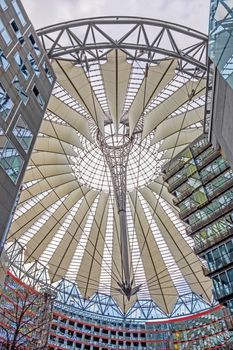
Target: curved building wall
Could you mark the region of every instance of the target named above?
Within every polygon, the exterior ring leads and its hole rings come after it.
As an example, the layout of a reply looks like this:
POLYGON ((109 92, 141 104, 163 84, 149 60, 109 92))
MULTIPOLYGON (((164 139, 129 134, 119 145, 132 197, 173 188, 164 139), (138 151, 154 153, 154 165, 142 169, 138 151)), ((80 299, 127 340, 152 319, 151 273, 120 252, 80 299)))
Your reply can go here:
MULTIPOLYGON (((169 319, 149 321, 143 321, 124 319, 116 319, 109 317, 102 317, 93 313, 93 315, 85 313, 81 315, 74 306, 55 301, 53 305, 53 311, 51 311, 51 302, 46 304, 43 300, 38 309, 38 298, 36 301, 31 303, 26 314, 30 321, 30 329, 36 328, 36 333, 40 332, 40 339, 44 340, 48 338, 48 350, 59 349, 77 349, 96 350, 119 349, 125 350, 130 349, 146 350, 147 349, 167 350, 190 349, 200 350, 207 349, 228 349, 226 345, 230 336, 226 326, 227 316, 223 307, 219 305, 209 310, 192 315, 169 319), (41 327, 36 327, 38 320, 41 320, 43 315, 47 317, 46 322, 41 322, 41 327), (46 305, 46 312, 44 307, 46 305)), ((21 296, 23 301, 28 292, 35 294, 33 290, 11 274, 8 274, 3 292, 1 296, 1 304, 0 311, 1 315, 0 332, 0 349, 5 349, 6 340, 5 325, 3 321, 3 313, 12 309, 16 303, 17 296, 21 296)), ((33 346, 32 339, 36 338, 34 332, 24 341, 21 349, 27 349, 30 344, 30 349, 37 349, 38 343, 33 346)), ((12 320, 11 327, 13 326, 15 320, 12 320)), ((39 295, 45 295, 41 293, 35 292, 39 295)), ((21 305, 18 299, 18 306, 21 305)), ((12 337, 15 332, 11 332, 12 337)))
POLYGON ((66 312, 61 304, 55 304, 53 312, 53 319, 51 323, 49 341, 49 349, 88 349, 93 350, 104 349, 158 349, 162 350, 177 349, 225 349, 228 336, 226 329, 224 309, 220 305, 210 310, 193 315, 170 320, 141 322, 134 321, 129 323, 127 320, 121 322, 113 320, 106 321, 103 319, 98 322, 84 316, 80 317, 72 307, 66 309, 66 312))

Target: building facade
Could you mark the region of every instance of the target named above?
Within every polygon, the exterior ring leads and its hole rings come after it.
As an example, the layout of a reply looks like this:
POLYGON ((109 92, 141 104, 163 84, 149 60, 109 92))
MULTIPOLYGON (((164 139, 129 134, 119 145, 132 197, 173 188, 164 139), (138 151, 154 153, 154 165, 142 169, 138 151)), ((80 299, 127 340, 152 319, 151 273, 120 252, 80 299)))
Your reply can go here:
POLYGON ((74 305, 66 305, 62 302, 54 301, 51 293, 38 292, 25 284, 9 272, 5 281, 5 285, 1 294, 0 317, 0 350, 6 350, 9 344, 21 350, 32 349, 41 349, 45 348, 51 350, 79 349, 92 350, 109 350, 114 349, 131 350, 135 349, 140 350, 152 349, 163 350, 179 350, 194 349, 198 350, 209 349, 228 349, 229 335, 225 324, 230 320, 224 308, 219 305, 211 309, 188 316, 179 317, 169 320, 146 321, 101 317, 91 313, 84 312, 80 314, 74 305), (15 344, 12 343, 15 338, 15 344), (25 332, 26 336, 22 336, 25 332))
POLYGON ((224 309, 220 306, 199 314, 186 317, 181 317, 171 320, 167 320, 142 322, 136 320, 132 321, 113 320, 94 320, 92 317, 84 314, 80 317, 71 306, 64 309, 63 305, 55 305, 51 325, 48 345, 50 350, 59 349, 82 349, 91 350, 130 349, 147 350, 145 349, 176 350, 194 349, 198 350, 207 349, 227 349, 228 335, 226 332, 226 315, 224 309))
POLYGON ((30 21, 19 0, 1 0, 0 3, 0 135, 1 139, 0 148, 0 190, 1 194, 0 203, 1 220, 0 221, 0 251, 2 251, 3 246, 11 221, 20 191, 20 187, 42 120, 55 80, 50 64, 41 45, 30 21))
POLYGON ((194 239, 195 245, 194 249, 197 254, 206 261, 207 266, 204 270, 204 274, 212 278, 215 298, 221 303, 226 305, 233 311, 232 305, 233 299, 233 209, 233 204, 232 200, 233 192, 233 172, 229 164, 223 157, 219 151, 214 149, 208 141, 208 136, 204 134, 192 143, 174 158, 171 162, 166 164, 163 170, 165 181, 167 181, 169 190, 175 197, 174 202, 178 207, 180 211, 180 217, 188 225, 187 232, 194 239))
POLYGON ((221 148, 221 151, 229 162, 232 168, 233 166, 233 156, 232 152, 233 146, 233 141, 232 137, 233 129, 233 107, 232 103, 233 95, 233 55, 232 57, 233 43, 232 29, 233 23, 233 6, 231 1, 223 0, 212 0, 210 8, 209 44, 209 58, 212 64, 210 69, 214 76, 212 90, 212 111, 209 131, 211 141, 215 148, 221 148))

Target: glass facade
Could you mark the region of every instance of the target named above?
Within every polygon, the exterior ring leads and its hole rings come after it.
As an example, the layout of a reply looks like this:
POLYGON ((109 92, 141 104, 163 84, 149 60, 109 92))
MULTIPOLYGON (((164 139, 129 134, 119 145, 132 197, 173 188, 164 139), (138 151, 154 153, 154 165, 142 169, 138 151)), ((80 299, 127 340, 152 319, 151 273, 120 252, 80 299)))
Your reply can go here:
POLYGON ((223 77, 229 84, 233 89, 233 34, 232 30, 233 26, 233 0, 211 0, 210 16, 209 35, 209 56, 220 73, 223 77))
POLYGON ((233 172, 228 163, 219 152, 214 149, 209 142, 205 134, 195 141, 186 149, 179 154, 169 163, 165 165, 163 171, 164 177, 168 184, 168 190, 175 196, 174 203, 178 206, 180 213, 180 217, 188 224, 187 233, 191 235, 195 243, 194 251, 198 254, 205 260, 208 268, 204 268, 204 274, 210 276, 213 280, 216 298, 226 304, 233 296, 233 238, 232 240, 233 232, 233 172), (185 158, 183 154, 190 155, 185 158))

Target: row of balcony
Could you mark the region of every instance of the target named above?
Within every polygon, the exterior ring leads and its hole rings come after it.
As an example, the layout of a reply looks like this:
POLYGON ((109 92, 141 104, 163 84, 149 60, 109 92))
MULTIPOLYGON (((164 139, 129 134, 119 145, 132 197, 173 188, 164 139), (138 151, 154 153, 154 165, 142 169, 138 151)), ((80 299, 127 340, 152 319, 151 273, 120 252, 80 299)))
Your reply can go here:
POLYGON ((225 300, 224 303, 227 300, 232 299, 233 293, 233 282, 229 282, 228 284, 220 286, 220 284, 217 289, 216 287, 213 291, 214 298, 219 301, 225 300))
POLYGON ((223 267, 227 267, 229 265, 233 263, 233 253, 227 254, 226 254, 221 257, 220 257, 210 264, 209 262, 208 266, 210 267, 203 267, 203 272, 205 276, 208 276, 214 272, 215 272, 223 268, 223 267))
POLYGON ((226 161, 224 164, 224 167, 218 168, 214 171, 210 172, 204 176, 201 176, 201 179, 200 186, 196 188, 194 188, 191 186, 188 188, 183 192, 179 194, 179 196, 174 198, 173 201, 174 205, 178 205, 178 204, 189 196, 194 192, 201 186, 205 185, 211 181, 212 180, 216 178, 228 169, 229 169, 229 165, 226 161))
MULTIPOLYGON (((181 169, 187 162, 183 160, 183 158, 179 156, 178 155, 177 159, 175 158, 170 162, 166 164, 162 170, 163 176, 163 177, 165 181, 181 169)), ((203 138, 203 136, 200 137, 203 139, 198 142, 195 141, 195 144, 189 146, 191 151, 194 158, 196 157, 204 151, 209 147, 210 147, 210 143, 208 142, 208 138, 203 138)))
MULTIPOLYGON (((198 170, 200 170, 206 166, 218 157, 219 157, 220 154, 218 150, 213 150, 213 152, 212 152, 206 156, 206 158, 202 160, 199 164, 196 164, 197 171, 198 170)), ((182 175, 181 173, 181 177, 174 181, 173 183, 169 184, 168 189, 169 192, 172 192, 189 178, 193 173, 188 174, 184 171, 182 175)), ((174 174, 176 173, 175 171, 174 174)), ((166 178, 165 179, 166 181, 166 178)))
POLYGON ((204 206, 208 203, 208 200, 210 201, 212 200, 229 189, 233 186, 233 178, 232 178, 227 181, 221 186, 217 187, 216 185, 216 188, 210 196, 208 193, 208 198, 205 202, 202 203, 194 202, 194 199, 191 203, 190 201, 190 207, 188 208, 186 208, 179 212, 179 216, 182 221, 184 219, 193 213, 197 210, 204 206))
POLYGON ((196 163, 198 164, 196 165, 198 170, 200 170, 206 166, 218 157, 219 157, 220 153, 219 150, 214 150, 205 157, 207 158, 203 158, 200 163, 196 163))
POLYGON ((203 252, 209 248, 219 243, 225 239, 233 235, 233 226, 231 227, 226 227, 226 229, 224 230, 218 231, 217 236, 213 231, 213 235, 207 238, 199 243, 195 245, 194 250, 195 254, 197 254, 197 255, 203 252))
POLYGON ((133 350, 138 349, 136 350, 155 349, 164 349, 171 350, 172 343, 173 342, 168 340, 163 342, 162 344, 157 344, 156 342, 156 348, 153 344, 149 344, 142 346, 138 345, 138 346, 133 345, 133 346, 122 345, 118 345, 102 344, 99 342, 90 342, 86 344, 78 343, 76 343, 80 346, 76 346, 76 344, 71 345, 64 343, 59 342, 58 339, 49 339, 48 345, 50 346, 53 345, 60 347, 64 349, 75 349, 79 348, 82 349, 86 349, 88 345, 89 350, 90 349, 95 349, 93 348, 98 347, 98 349, 116 349, 129 350, 133 350))
POLYGON ((198 220, 195 224, 191 225, 188 226, 186 230, 187 235, 191 235, 193 234, 200 229, 206 226, 213 221, 217 220, 219 217, 223 216, 228 212, 233 209, 233 201, 232 201, 228 203, 225 208, 218 208, 215 210, 205 218, 198 220))

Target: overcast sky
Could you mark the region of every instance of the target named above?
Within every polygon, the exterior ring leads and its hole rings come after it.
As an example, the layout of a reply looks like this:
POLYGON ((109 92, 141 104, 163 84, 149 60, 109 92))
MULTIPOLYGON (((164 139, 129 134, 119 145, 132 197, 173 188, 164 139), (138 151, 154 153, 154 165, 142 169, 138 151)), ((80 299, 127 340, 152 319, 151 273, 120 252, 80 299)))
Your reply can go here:
POLYGON ((107 16, 114 15, 118 16, 123 15, 146 17, 160 19, 177 23, 188 26, 203 32, 207 33, 208 29, 209 6, 210 0, 21 0, 28 14, 36 29, 48 25, 74 19, 98 16, 107 16))

